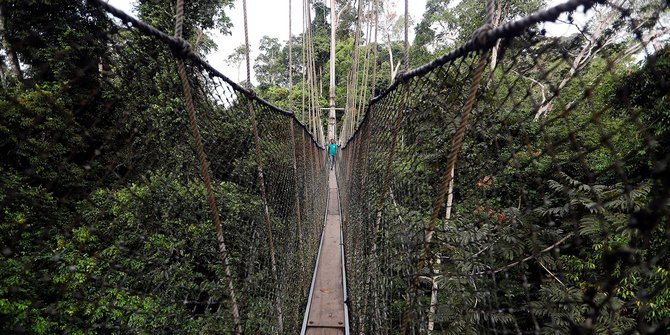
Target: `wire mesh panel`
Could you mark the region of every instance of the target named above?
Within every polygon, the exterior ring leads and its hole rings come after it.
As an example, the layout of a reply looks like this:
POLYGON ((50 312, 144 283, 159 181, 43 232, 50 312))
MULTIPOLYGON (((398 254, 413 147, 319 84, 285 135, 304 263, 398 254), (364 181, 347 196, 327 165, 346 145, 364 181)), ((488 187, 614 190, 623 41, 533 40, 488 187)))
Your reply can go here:
MULTIPOLYGON (((649 2, 605 2, 573 1, 500 26, 478 30, 471 41, 429 64, 401 75, 389 89, 371 101, 361 122, 343 147, 337 176, 340 181, 352 331, 367 334, 461 334, 668 333, 670 325, 668 261, 668 225, 670 200, 667 102, 669 77, 667 37, 651 45, 652 32, 667 32, 668 9, 649 2), (551 37, 541 23, 577 9, 589 20, 580 33, 571 37, 551 37)), ((556 30, 567 30, 571 22, 556 30)))
POLYGON ((152 334, 157 333, 297 333, 301 323, 325 208, 326 176, 323 148, 292 114, 269 105, 193 57, 184 61, 196 116, 193 124, 186 111, 188 103, 177 73, 175 47, 137 23, 121 23, 96 6, 79 2, 64 4, 36 3, 8 16, 7 27, 25 38, 17 51, 25 64, 23 77, 3 82, 1 94, 1 185, 0 332, 45 334, 68 333, 152 334), (201 160, 193 129, 197 130, 207 159, 201 160), (26 17, 41 10, 59 14, 50 18, 26 17), (249 108, 255 112, 255 131, 249 108))

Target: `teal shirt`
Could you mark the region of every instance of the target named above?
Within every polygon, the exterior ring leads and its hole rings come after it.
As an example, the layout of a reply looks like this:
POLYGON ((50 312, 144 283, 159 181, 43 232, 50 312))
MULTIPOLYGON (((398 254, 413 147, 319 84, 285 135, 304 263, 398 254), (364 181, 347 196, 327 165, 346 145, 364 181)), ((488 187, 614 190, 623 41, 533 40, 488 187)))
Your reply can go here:
POLYGON ((329 154, 333 156, 336 154, 337 146, 335 143, 332 143, 328 145, 329 150, 329 154))

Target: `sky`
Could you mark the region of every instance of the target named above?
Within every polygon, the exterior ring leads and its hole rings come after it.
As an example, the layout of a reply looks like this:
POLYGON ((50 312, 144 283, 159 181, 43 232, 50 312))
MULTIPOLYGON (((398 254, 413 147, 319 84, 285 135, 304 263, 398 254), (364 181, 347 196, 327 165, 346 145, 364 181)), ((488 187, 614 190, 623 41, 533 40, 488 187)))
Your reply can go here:
MULTIPOLYGON (((258 48, 259 42, 264 35, 277 38, 284 43, 289 39, 289 33, 288 0, 247 0, 247 12, 252 65, 258 54, 258 48)), ((238 79, 238 69, 225 63, 227 56, 232 53, 234 48, 244 43, 242 0, 236 0, 234 8, 227 13, 233 22, 232 34, 224 36, 216 32, 213 37, 218 46, 218 50, 208 55, 207 60, 214 67, 234 81, 244 80, 246 76, 244 68, 240 69, 238 79)), ((292 32, 294 36, 302 33, 302 0, 292 0, 292 32)), ((426 0, 411 0, 408 5, 410 17, 416 22, 420 20, 425 7, 426 0)), ((108 0, 109 4, 131 14, 136 0, 108 0)), ((395 1, 396 10, 399 15, 404 15, 404 1, 395 1)), ((413 29, 410 29, 410 38, 413 38, 413 29)))
MULTIPOLYGON (((258 47, 260 39, 265 35, 276 38, 285 43, 289 36, 288 0, 247 0, 248 23, 252 65, 258 54, 258 47)), ((231 79, 238 82, 245 79, 245 70, 230 66, 224 61, 234 48, 244 43, 242 0, 236 0, 234 8, 227 13, 233 24, 231 35, 222 35, 217 32, 210 32, 219 49, 207 56, 207 60, 210 64, 231 79)), ((292 35, 302 34, 302 1, 292 0, 292 35)), ((426 0, 409 0, 408 5, 411 22, 420 22, 425 8, 426 0)), ((544 25, 550 35, 564 35, 576 32, 575 26, 553 24, 549 23, 544 25)), ((123 10, 132 15, 136 0, 108 0, 109 4, 123 10)), ((392 2, 398 15, 404 15, 404 0, 396 0, 392 2)), ((585 16, 577 13, 574 17, 576 22, 585 22, 585 16)), ((549 7, 565 1, 564 0, 549 0, 549 7)), ((413 29, 410 28, 410 40, 413 40, 413 29)), ((254 78, 252 82, 256 83, 254 78)))

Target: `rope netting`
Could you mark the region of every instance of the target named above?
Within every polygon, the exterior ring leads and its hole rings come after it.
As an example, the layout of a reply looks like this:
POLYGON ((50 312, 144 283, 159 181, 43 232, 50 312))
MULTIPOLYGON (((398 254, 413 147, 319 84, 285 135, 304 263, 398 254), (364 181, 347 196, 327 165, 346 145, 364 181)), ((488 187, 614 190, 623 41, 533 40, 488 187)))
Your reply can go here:
MULTIPOLYGON (((19 9, 32 14, 49 9, 59 14, 8 22, 9 27, 26 35, 25 48, 38 43, 34 50, 20 50, 28 69, 23 82, 3 84, 0 99, 2 114, 1 216, 0 301, 0 328, 2 333, 73 334, 243 333, 247 334, 299 333, 320 236, 327 194, 325 158, 323 148, 293 114, 270 105, 204 63, 190 46, 122 13, 101 1, 64 3, 35 3, 19 9), (249 110, 255 110, 255 127, 249 110)), ((12 19, 21 18, 16 6, 12 19)))
POLYGON ((469 42, 425 66, 399 75, 393 85, 371 101, 353 135, 344 139, 338 166, 352 332, 362 334, 541 334, 592 333, 605 334, 668 333, 670 325, 669 282, 670 164, 668 108, 670 50, 667 46, 668 10, 657 3, 641 1, 572 1, 496 27, 487 24, 477 31, 469 42), (583 29, 571 37, 550 37, 542 22, 555 20, 562 14, 557 31, 568 31, 573 24, 583 29), (573 22, 573 15, 584 15, 587 25, 573 22), (651 44, 653 29, 664 37, 651 44))

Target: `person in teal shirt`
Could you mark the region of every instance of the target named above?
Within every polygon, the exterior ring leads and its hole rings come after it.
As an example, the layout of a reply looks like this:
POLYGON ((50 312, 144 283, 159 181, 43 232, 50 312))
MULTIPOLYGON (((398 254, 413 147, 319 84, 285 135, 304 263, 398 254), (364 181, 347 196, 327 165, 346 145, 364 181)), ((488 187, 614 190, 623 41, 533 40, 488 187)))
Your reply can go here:
POLYGON ((331 139, 329 146, 328 144, 329 156, 330 168, 331 170, 334 168, 335 164, 335 157, 337 150, 337 146, 334 139, 331 139))

